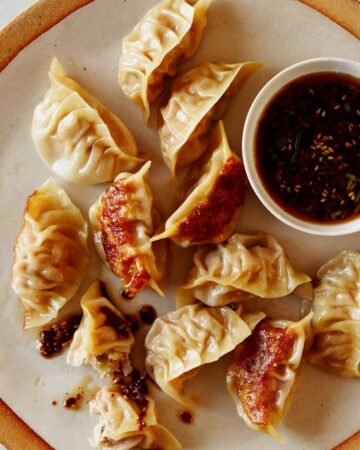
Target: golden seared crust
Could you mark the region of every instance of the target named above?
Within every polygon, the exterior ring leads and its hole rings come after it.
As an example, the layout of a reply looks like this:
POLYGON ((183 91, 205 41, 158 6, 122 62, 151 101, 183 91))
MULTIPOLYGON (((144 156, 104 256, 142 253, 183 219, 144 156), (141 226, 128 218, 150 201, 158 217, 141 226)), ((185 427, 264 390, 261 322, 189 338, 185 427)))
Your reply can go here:
POLYGON ((210 242, 217 241, 217 237, 222 235, 226 226, 232 221, 236 213, 245 201, 245 197, 247 185, 246 176, 242 162, 238 158, 232 157, 226 161, 207 200, 194 208, 190 214, 179 225, 179 235, 188 239, 190 243, 197 242, 210 242))
POLYGON ((277 392, 269 389, 273 370, 287 360, 292 353, 294 344, 296 339, 296 334, 292 331, 285 328, 280 328, 274 327, 267 323, 264 323, 256 328, 252 335, 236 349, 235 362, 229 375, 233 378, 239 398, 247 415, 253 424, 263 426, 267 426, 271 420, 272 405, 277 401, 274 396, 277 392))
POLYGON ((360 40, 360 4, 358 0, 298 0, 315 9, 329 18, 347 30, 360 40))
POLYGON ((100 220, 102 235, 102 242, 108 263, 113 271, 120 276, 123 282, 123 296, 133 298, 139 290, 148 285, 151 277, 147 271, 141 255, 137 255, 135 249, 137 242, 137 222, 126 218, 126 213, 127 205, 132 202, 132 198, 136 190, 136 186, 125 179, 120 179, 112 184, 105 193, 102 198, 102 208, 100 220))

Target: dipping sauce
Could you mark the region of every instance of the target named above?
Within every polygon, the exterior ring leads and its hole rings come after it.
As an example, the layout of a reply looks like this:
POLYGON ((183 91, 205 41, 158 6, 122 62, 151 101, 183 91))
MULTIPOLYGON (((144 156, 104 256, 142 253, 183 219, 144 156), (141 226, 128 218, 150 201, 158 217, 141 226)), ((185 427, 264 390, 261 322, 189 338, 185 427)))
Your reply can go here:
POLYGON ((292 215, 311 222, 325 222, 342 221, 352 219, 360 213, 360 79, 344 74, 326 72, 308 75, 299 78, 285 86, 269 103, 259 122, 256 135, 256 164, 264 186, 275 202, 292 215))

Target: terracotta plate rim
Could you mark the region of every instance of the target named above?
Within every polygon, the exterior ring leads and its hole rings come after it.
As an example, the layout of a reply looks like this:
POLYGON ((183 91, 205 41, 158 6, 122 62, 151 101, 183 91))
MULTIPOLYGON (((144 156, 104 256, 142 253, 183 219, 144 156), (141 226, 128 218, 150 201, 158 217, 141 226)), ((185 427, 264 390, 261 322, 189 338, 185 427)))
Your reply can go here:
MULTIPOLYGON (((77 10, 93 2, 95 0, 38 0, 31 5, 0 30, 0 74, 13 59, 25 48, 38 37, 47 31, 77 10)), ((360 39, 360 4, 358 0, 337 0, 336 9, 332 0, 298 0, 311 7, 329 18, 360 39)), ((31 435, 31 431, 23 421, 13 413, 11 409, 1 401, 0 415, 7 418, 20 433, 31 435)), ((336 448, 349 449, 360 440, 359 432, 336 448)), ((35 434, 33 434, 33 448, 51 448, 35 434)), ((0 436, 0 442, 6 445, 11 444, 12 450, 18 448, 16 442, 7 440, 5 436, 0 436)))

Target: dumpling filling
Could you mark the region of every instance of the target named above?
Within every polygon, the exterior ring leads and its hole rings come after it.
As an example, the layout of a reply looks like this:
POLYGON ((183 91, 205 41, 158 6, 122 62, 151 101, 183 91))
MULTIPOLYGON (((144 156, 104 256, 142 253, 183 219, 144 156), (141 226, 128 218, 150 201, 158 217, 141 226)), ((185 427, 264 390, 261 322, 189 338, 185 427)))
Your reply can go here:
POLYGON ((95 400, 91 401, 89 405, 91 415, 100 415, 100 420, 94 430, 94 436, 90 441, 93 446, 104 448, 112 448, 115 450, 128 450, 137 446, 143 449, 157 448, 163 450, 179 450, 181 446, 175 437, 164 427, 158 423, 157 414, 154 402, 148 395, 148 389, 145 381, 142 377, 127 384, 104 387, 98 392, 95 400))
POLYGON ((83 317, 78 330, 76 331, 67 356, 67 363, 78 367, 84 364, 89 364, 100 373, 103 377, 108 376, 113 378, 120 378, 129 374, 132 370, 129 356, 134 342, 134 338, 130 330, 128 322, 122 313, 103 295, 100 282, 95 280, 83 297, 81 301, 81 305, 83 310, 83 317))

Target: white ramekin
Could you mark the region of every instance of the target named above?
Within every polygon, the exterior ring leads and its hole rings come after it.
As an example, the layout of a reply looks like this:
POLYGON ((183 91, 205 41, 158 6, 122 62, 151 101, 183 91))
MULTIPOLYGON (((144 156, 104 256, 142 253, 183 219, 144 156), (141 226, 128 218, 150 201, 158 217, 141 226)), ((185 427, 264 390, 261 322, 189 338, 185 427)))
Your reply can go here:
POLYGON ((273 200, 266 190, 259 175, 256 165, 255 154, 256 133, 259 120, 264 110, 277 92, 290 82, 302 76, 313 73, 329 72, 349 74, 360 78, 360 62, 337 58, 325 57, 302 61, 283 70, 270 80, 260 91, 253 102, 247 116, 244 127, 242 146, 243 159, 246 171, 250 184, 258 197, 265 207, 277 218, 289 226, 307 233, 319 235, 334 236, 349 234, 360 231, 360 217, 348 221, 335 223, 320 223, 308 222, 292 215, 273 200))

